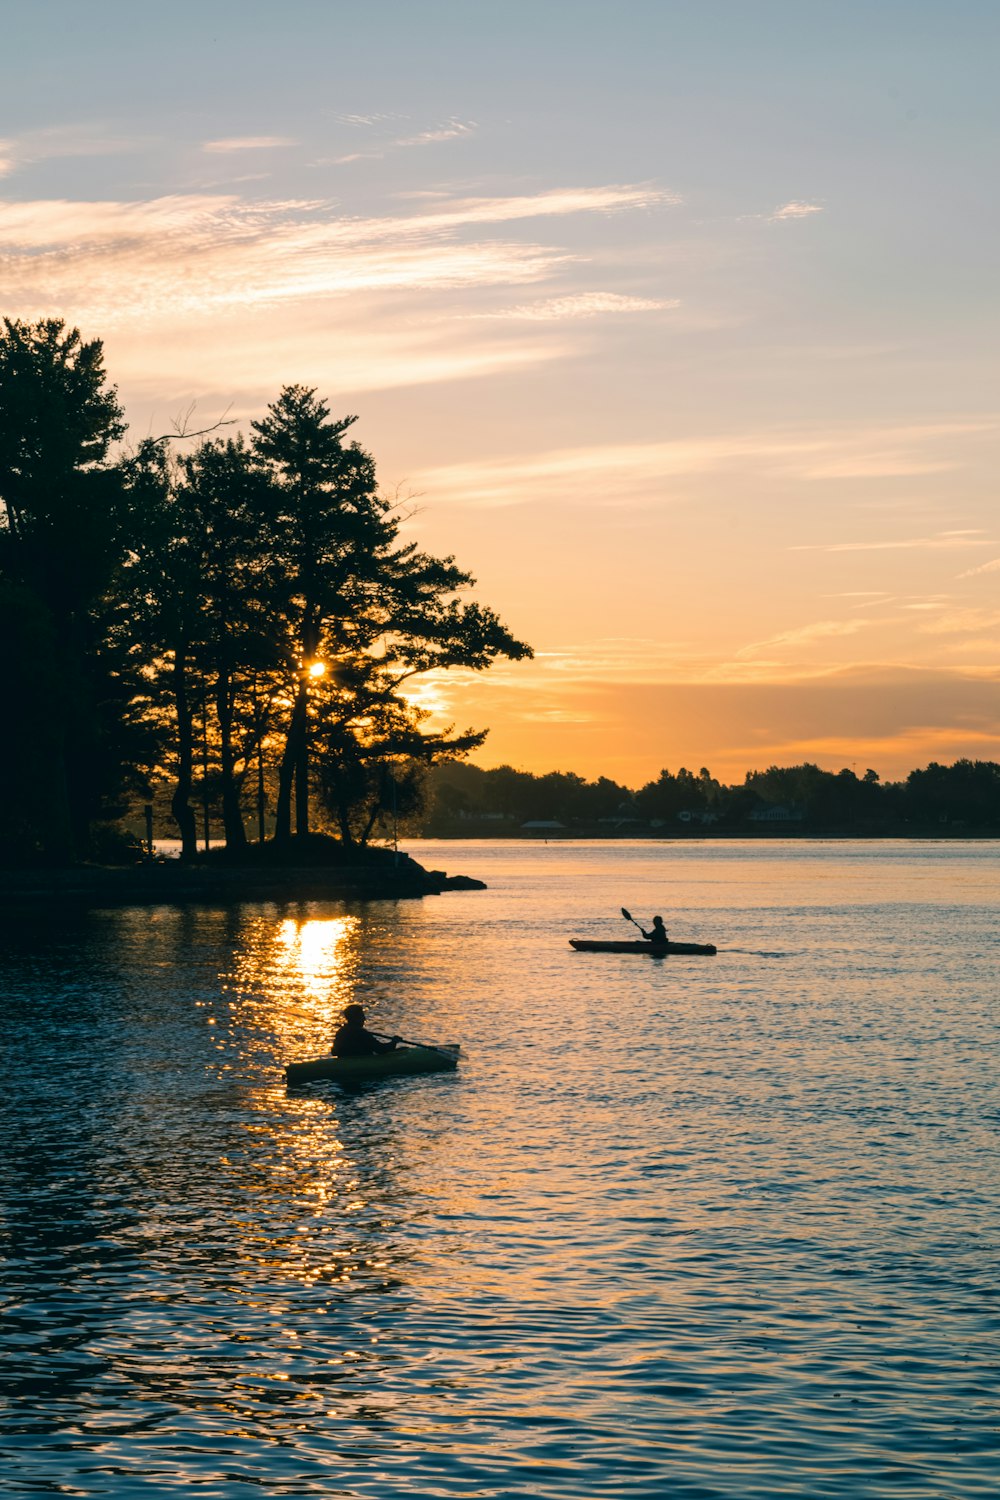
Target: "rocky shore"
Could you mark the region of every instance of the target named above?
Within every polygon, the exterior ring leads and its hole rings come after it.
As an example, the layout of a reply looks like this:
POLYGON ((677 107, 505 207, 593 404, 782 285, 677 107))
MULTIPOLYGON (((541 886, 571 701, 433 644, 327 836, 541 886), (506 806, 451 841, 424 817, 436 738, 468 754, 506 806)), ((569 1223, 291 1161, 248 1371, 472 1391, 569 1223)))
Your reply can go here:
POLYGON ((407 855, 373 850, 383 858, 336 863, 240 863, 209 860, 189 863, 166 859, 124 867, 84 864, 68 868, 0 870, 0 906, 7 914, 27 908, 38 909, 50 904, 89 908, 175 904, 221 905, 242 902, 420 898, 452 890, 485 889, 484 883, 470 877, 426 869, 407 855))

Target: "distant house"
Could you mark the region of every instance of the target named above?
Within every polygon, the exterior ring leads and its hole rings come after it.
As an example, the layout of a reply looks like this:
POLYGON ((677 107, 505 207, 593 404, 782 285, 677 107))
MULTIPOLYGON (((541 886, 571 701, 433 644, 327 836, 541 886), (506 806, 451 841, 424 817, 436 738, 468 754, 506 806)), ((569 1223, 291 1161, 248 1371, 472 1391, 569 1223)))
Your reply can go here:
POLYGON ((762 805, 752 810, 748 815, 748 821, 760 823, 789 823, 802 821, 804 815, 801 809, 794 806, 788 807, 781 805, 762 805))

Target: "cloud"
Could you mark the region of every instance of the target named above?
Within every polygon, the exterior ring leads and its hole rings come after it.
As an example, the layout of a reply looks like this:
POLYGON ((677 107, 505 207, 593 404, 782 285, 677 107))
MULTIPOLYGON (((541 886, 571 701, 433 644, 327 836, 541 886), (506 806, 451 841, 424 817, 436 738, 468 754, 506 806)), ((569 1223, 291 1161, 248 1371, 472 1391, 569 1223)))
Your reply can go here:
POLYGON ((54 159, 96 157, 137 152, 148 143, 144 138, 134 135, 125 136, 106 131, 102 127, 88 124, 52 127, 26 132, 15 138, 0 141, 0 177, 7 176, 37 162, 54 159))
POLYGON ((935 635, 959 635, 966 636, 988 630, 995 630, 1000 624, 1000 609, 991 609, 970 607, 948 611, 936 619, 924 622, 916 627, 922 634, 935 635))
POLYGON ((475 122, 465 122, 453 119, 444 125, 426 130, 412 136, 396 140, 393 145, 398 148, 414 147, 438 143, 463 137, 475 132, 477 128, 475 122))
MULTIPOLYGON (((428 146, 467 137, 475 133, 478 128, 476 122, 453 118, 443 124, 427 128, 410 135, 395 138, 366 149, 347 152, 330 157, 320 157, 314 165, 346 165, 359 161, 383 160, 390 151, 428 146)), ((400 116, 385 114, 367 115, 341 115, 335 117, 339 123, 367 127, 400 121, 400 116)))
POLYGON ((977 576, 983 574, 987 574, 1000 571, 1000 558, 995 558, 974 568, 965 571, 957 575, 959 579, 977 576))
POLYGON ((476 299, 491 289, 520 290, 549 278, 577 258, 552 234, 504 233, 509 224, 551 226, 569 218, 627 212, 671 199, 648 186, 614 184, 490 198, 426 194, 384 216, 350 216, 330 200, 247 200, 233 190, 180 194, 144 201, 0 200, 0 272, 8 315, 28 318, 57 315, 103 335, 121 387, 143 402, 199 398, 251 408, 283 377, 328 385, 333 370, 339 388, 363 391, 486 376, 561 358, 570 351, 559 324, 598 304, 564 302, 562 316, 525 321, 546 323, 544 337, 523 335, 515 324, 465 324, 466 337, 456 336, 456 294, 476 299), (446 296, 448 317, 442 317, 439 299, 446 296))
POLYGON ((361 219, 347 216, 325 201, 246 202, 230 194, 177 195, 144 202, 47 200, 31 202, 0 201, 0 264, 9 311, 23 316, 61 308, 77 319, 100 320, 105 327, 161 321, 232 307, 243 309, 371 292, 516 286, 542 279, 570 257, 559 249, 522 239, 507 240, 493 232, 506 223, 623 211, 667 200, 649 187, 610 186, 601 188, 555 189, 530 196, 438 200, 411 213, 361 219))
MULTIPOLYGON (((806 544, 796 544, 788 549, 792 551, 818 551, 827 553, 914 550, 949 550, 983 546, 996 546, 996 541, 978 530, 964 531, 946 531, 931 536, 889 539, 873 542, 849 542, 806 544)), ((972 571, 988 571, 990 564, 983 569, 977 569, 972 571)), ((971 576, 961 573, 960 577, 971 576)))
POLYGON ((823 212, 822 206, 817 204, 793 200, 776 209, 768 216, 769 222, 779 222, 806 218, 812 215, 823 212))
POLYGON ((279 136, 258 136, 254 137, 235 137, 218 139, 204 142, 201 149, 205 152, 222 154, 245 151, 289 147, 299 143, 292 138, 279 136))
MULTIPOLYGON (((996 430, 993 421, 963 421, 933 426, 831 428, 817 431, 741 432, 649 443, 599 444, 547 451, 516 458, 501 457, 426 470, 413 480, 420 492, 439 499, 456 499, 491 506, 571 500, 575 503, 660 502, 666 487, 701 476, 736 472, 744 484, 749 470, 766 479, 799 482, 816 480, 826 456, 853 451, 856 471, 882 476, 882 456, 890 446, 910 469, 958 467, 959 456, 929 459, 923 452, 927 445, 996 430)), ((814 551, 880 550, 899 547, 961 547, 996 544, 978 533, 946 532, 937 537, 868 543, 801 544, 789 550, 814 551)))
POLYGON ((608 314, 671 310, 681 306, 678 299, 664 300, 628 296, 605 292, 590 292, 550 298, 497 311, 477 314, 476 317, 493 320, 516 320, 545 322, 587 318, 608 314))
POLYGON ((369 127, 373 125, 394 121, 400 118, 397 114, 380 112, 363 114, 357 113, 338 114, 333 117, 339 123, 361 127, 369 127))
POLYGON ((765 650, 781 647, 810 645, 818 641, 855 635, 873 624, 869 619, 855 619, 848 620, 826 620, 781 632, 769 638, 743 647, 736 653, 738 659, 754 656, 765 650))

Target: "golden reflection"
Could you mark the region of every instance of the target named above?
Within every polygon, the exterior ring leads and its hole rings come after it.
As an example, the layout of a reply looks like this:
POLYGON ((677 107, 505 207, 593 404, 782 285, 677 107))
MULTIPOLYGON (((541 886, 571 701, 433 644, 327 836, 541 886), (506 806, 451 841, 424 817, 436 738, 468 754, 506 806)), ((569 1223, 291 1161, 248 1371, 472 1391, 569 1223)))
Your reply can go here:
POLYGON ((252 925, 227 977, 232 995, 231 1006, 242 1027, 271 1035, 277 1042, 281 1059, 327 1051, 344 1006, 353 999, 360 967, 360 922, 357 916, 262 918, 252 925))
MULTIPOLYGON (((242 1072, 268 1078, 268 1087, 252 1087, 243 1094, 245 1148, 220 1152, 219 1168, 238 1196, 241 1257, 248 1274, 248 1303, 266 1308, 270 1301, 260 1299, 261 1287, 290 1280, 306 1287, 326 1287, 333 1298, 363 1290, 381 1293, 399 1281, 410 1259, 393 1243, 399 1219, 397 1170, 405 1143, 383 1127, 372 1140, 367 1117, 355 1121, 349 1105, 344 1115, 339 1097, 288 1094, 280 1077, 285 1061, 326 1052, 346 1003, 365 996, 370 958, 369 915, 314 916, 304 907, 245 915, 233 929, 230 960, 222 975, 229 1006, 228 1043, 238 1049, 242 1072)), ((338 1359, 361 1357, 350 1351, 338 1351, 338 1359)))
POLYGON ((331 987, 335 987, 346 951, 345 946, 352 929, 358 925, 357 918, 344 916, 330 919, 313 919, 301 921, 289 918, 280 923, 275 939, 274 966, 279 975, 292 974, 299 979, 308 994, 319 997, 327 994, 331 987))

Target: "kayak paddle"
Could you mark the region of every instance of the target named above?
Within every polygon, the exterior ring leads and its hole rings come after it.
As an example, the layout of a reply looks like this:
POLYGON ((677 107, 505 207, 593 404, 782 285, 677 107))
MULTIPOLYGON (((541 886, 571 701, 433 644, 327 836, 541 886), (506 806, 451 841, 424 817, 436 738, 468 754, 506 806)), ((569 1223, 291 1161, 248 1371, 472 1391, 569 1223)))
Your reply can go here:
POLYGON ((635 925, 636 925, 645 938, 645 933, 638 922, 632 916, 629 911, 622 906, 621 911, 624 918, 635 925))
MULTIPOLYGON (((453 1059, 459 1049, 448 1049, 434 1045, 397 1036, 396 1040, 401 1044, 435 1052, 453 1059)), ((383 1040, 392 1040, 392 1035, 372 1033, 383 1040)))

